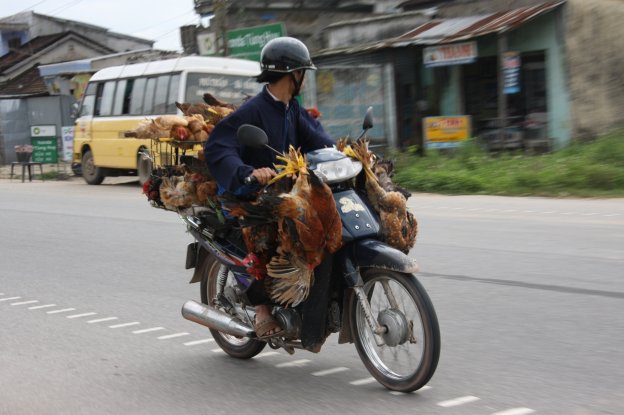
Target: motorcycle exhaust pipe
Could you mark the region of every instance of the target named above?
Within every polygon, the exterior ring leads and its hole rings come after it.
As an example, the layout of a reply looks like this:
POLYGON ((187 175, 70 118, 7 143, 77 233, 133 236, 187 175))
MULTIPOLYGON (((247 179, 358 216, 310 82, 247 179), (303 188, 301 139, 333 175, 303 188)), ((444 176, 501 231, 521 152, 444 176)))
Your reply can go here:
POLYGON ((186 319, 226 334, 242 337, 251 337, 254 333, 254 328, 244 324, 239 320, 224 312, 197 302, 192 300, 187 300, 182 307, 182 316, 186 319))

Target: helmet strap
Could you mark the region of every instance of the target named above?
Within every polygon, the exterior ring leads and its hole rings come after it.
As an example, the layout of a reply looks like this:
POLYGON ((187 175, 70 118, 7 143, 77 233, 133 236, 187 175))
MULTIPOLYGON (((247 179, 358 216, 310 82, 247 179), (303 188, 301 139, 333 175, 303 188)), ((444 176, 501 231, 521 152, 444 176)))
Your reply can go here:
POLYGON ((305 74, 305 70, 302 70, 302 76, 300 81, 298 81, 296 76, 295 76, 294 72, 290 72, 291 77, 295 86, 292 97, 293 98, 299 95, 305 74))

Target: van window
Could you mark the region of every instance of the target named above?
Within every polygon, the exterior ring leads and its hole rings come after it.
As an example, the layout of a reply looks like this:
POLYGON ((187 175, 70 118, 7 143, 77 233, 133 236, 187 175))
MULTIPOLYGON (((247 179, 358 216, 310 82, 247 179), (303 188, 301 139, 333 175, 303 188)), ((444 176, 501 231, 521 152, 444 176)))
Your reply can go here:
POLYGON ((127 86, 127 80, 120 80, 117 84, 115 95, 113 108, 112 115, 120 115, 124 113, 123 110, 124 98, 126 94, 127 86))
POLYGON ((175 103, 178 98, 178 93, 180 81, 180 74, 173 74, 171 78, 169 85, 168 97, 166 111, 164 111, 168 114, 175 114, 177 110, 175 103))
POLYGON ((235 104, 242 102, 246 97, 256 95, 260 89, 260 85, 251 77, 245 77, 234 75, 208 74, 203 73, 188 73, 185 97, 187 102, 203 102, 203 97, 204 93, 209 93, 221 100, 235 104))
POLYGON ((94 108, 95 100, 97 89, 97 84, 93 83, 89 83, 85 91, 81 106, 80 112, 79 116, 92 116, 94 108))
POLYGON ((130 106, 130 115, 139 115, 143 114, 143 101, 145 89, 146 81, 148 81, 144 78, 136 78, 133 83, 130 106))
POLYGON ((167 98, 170 75, 160 75, 156 80, 156 87, 154 95, 154 105, 152 113, 157 114, 161 114, 165 113, 167 105, 167 98))
POLYGON ((103 88, 98 88, 98 93, 96 101, 95 116, 107 116, 111 115, 112 111, 116 81, 108 81, 103 84, 103 88))
POLYGON ((146 85, 145 90, 145 97, 143 105, 143 114, 149 115, 153 114, 154 102, 155 89, 156 83, 156 78, 149 78, 146 85))

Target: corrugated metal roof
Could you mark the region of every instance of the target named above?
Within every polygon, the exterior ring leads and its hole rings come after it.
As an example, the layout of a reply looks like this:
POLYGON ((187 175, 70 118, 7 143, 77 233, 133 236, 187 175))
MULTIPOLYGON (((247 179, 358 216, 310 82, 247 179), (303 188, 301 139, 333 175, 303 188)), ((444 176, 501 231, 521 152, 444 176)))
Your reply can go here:
POLYGON ((436 20, 426 23, 415 29, 397 38, 394 43, 398 46, 413 44, 426 44, 447 43, 465 40, 493 33, 502 33, 516 28, 530 20, 563 4, 566 1, 552 1, 529 7, 526 7, 479 16, 464 17, 441 20, 436 20))
POLYGON ((456 42, 494 33, 502 33, 516 28, 538 16, 554 9, 565 3, 565 0, 547 2, 532 6, 483 15, 444 19, 436 19, 423 24, 408 32, 398 37, 365 44, 320 51, 314 55, 319 57, 340 54, 364 53, 391 47, 402 47, 421 44, 425 45, 456 42))

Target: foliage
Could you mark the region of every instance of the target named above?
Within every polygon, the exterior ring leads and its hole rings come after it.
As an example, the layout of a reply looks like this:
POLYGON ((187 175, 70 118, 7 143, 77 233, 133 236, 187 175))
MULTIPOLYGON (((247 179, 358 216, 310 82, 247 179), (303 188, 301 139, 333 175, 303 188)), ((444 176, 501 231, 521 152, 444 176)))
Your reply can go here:
POLYGON ((480 148, 476 141, 470 140, 454 150, 430 150, 425 157, 417 156, 412 148, 398 156, 397 174, 393 180, 412 191, 451 194, 485 194, 596 197, 597 196, 624 197, 624 129, 599 138, 588 143, 577 143, 557 152, 539 155, 529 155, 519 152, 490 153, 480 148))

